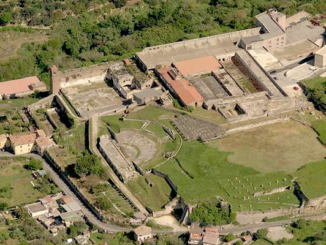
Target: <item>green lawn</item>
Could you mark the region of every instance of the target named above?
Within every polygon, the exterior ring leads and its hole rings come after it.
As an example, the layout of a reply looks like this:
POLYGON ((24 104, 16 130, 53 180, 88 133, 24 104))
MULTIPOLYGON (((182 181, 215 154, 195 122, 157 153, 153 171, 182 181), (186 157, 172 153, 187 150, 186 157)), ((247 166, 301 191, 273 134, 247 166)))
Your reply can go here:
POLYGON ((185 201, 193 204, 211 200, 217 196, 221 196, 233 205, 234 211, 245 210, 268 210, 282 207, 288 208, 292 205, 298 205, 299 202, 291 191, 285 193, 269 195, 268 197, 252 198, 253 193, 264 191, 268 192, 276 187, 291 186, 290 177, 286 173, 282 172, 267 174, 261 174, 257 171, 251 168, 231 163, 227 159, 229 154, 225 152, 221 152, 214 148, 196 141, 184 142, 182 149, 175 159, 169 161, 157 169, 167 174, 178 188, 178 192, 185 201))
POLYGON ((228 159, 231 162, 254 168, 262 173, 266 173, 278 171, 283 171, 289 173, 293 173, 299 168, 307 163, 323 160, 326 156, 326 148, 317 140, 318 135, 309 127, 293 121, 280 123, 264 126, 243 132, 235 133, 216 141, 211 142, 210 145, 216 147, 220 150, 230 152, 228 159))
POLYGON ((167 182, 163 178, 150 174, 151 175, 141 176, 136 179, 130 180, 127 184, 127 186, 138 199, 146 206, 150 207, 153 211, 157 211, 161 209, 163 205, 164 205, 170 201, 171 190, 167 182), (147 178, 149 182, 155 184, 151 187, 146 183, 145 178, 147 178))
POLYGON ((155 123, 151 123, 145 128, 148 130, 154 133, 158 138, 162 138, 168 136, 168 134, 166 133, 161 125, 155 123))
POLYGON ((2 198, 0 198, 0 201, 8 203, 9 206, 13 206, 30 203, 34 202, 43 196, 43 194, 35 189, 34 188, 31 183, 32 180, 36 185, 36 181, 31 177, 31 172, 23 167, 26 163, 26 162, 23 158, 20 160, 7 159, 1 158, 0 161, 1 168, 0 177, 1 181, 0 182, 0 188, 6 187, 10 187, 10 191, 2 198))
POLYGON ((25 107, 34 103, 38 101, 40 99, 35 98, 27 97, 25 98, 20 98, 8 100, 4 100, 0 101, 0 110, 2 113, 6 111, 7 110, 16 110, 25 107))
POLYGON ((326 145, 326 122, 322 120, 317 120, 312 122, 312 125, 314 129, 318 134, 319 135, 318 138, 322 144, 326 145))
POLYGON ((316 198, 326 194, 326 161, 320 161, 318 162, 310 163, 300 168, 299 170, 292 174, 294 176, 292 177, 297 177, 297 180, 302 188, 302 191, 310 198, 316 198))
POLYGON ((132 113, 127 116, 128 118, 133 119, 138 119, 155 121, 159 121, 163 119, 171 119, 174 117, 174 113, 168 111, 152 106, 147 106, 142 109, 132 113))
POLYGON ((107 128, 108 124, 109 124, 111 128, 115 133, 119 133, 122 129, 128 129, 132 128, 135 129, 139 129, 141 128, 143 124, 142 122, 134 121, 123 121, 119 119, 121 119, 121 115, 114 115, 112 116, 105 116, 101 118, 101 122, 102 124, 99 131, 99 136, 102 135, 107 134, 109 133, 107 128))

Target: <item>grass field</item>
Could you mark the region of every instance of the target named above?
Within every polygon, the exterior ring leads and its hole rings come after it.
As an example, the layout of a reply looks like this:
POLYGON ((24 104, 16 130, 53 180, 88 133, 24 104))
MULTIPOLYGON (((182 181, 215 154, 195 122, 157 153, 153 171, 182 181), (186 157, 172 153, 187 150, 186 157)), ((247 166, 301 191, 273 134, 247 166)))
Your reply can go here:
POLYGON ((326 148, 320 144, 317 138, 318 135, 310 128, 295 122, 292 121, 284 123, 279 123, 261 127, 247 131, 233 134, 214 142, 210 143, 211 146, 216 146, 220 150, 233 153, 228 157, 228 161, 250 167, 251 167, 263 173, 273 172, 276 170, 291 173, 307 163, 321 160, 325 158, 326 154, 326 148))
POLYGON ((211 200, 216 197, 220 196, 232 204, 234 211, 245 210, 266 210, 280 208, 280 207, 287 208, 298 205, 299 201, 295 197, 291 191, 284 193, 271 195, 258 198, 252 197, 253 193, 264 191, 267 192, 275 188, 291 185, 290 178, 286 173, 282 172, 267 174, 261 174, 257 171, 251 168, 235 164, 228 162, 228 153, 219 151, 215 148, 209 146, 195 141, 190 142, 184 142, 182 149, 175 159, 171 160, 157 169, 167 174, 178 188, 178 193, 188 202, 192 204, 199 203, 211 200))
POLYGON ((99 136, 110 133, 109 132, 108 130, 108 126, 109 124, 111 128, 115 133, 119 133, 122 129, 129 129, 131 128, 140 129, 143 124, 142 122, 132 121, 123 121, 119 119, 121 119, 121 115, 114 115, 112 116, 105 116, 101 118, 101 126, 99 130, 99 136))
POLYGON ((141 176, 136 179, 132 180, 127 183, 127 186, 132 192, 145 206, 150 207, 153 211, 157 211, 161 209, 163 205, 164 205, 170 201, 171 190, 167 183, 163 178, 150 174, 151 175, 141 176), (154 184, 151 188, 146 182, 144 178, 147 178, 149 182, 154 184))
POLYGON ((318 138, 322 144, 326 145, 326 122, 322 120, 317 120, 312 122, 312 125, 314 129, 318 134, 319 135, 318 138))
POLYGON ((7 159, 1 158, 0 161, 1 168, 0 177, 1 181, 0 182, 0 188, 6 187, 10 187, 10 190, 4 197, 0 198, 0 201, 8 203, 9 206, 14 206, 24 204, 31 203, 37 200, 43 196, 43 194, 35 189, 34 188, 31 183, 31 181, 36 181, 31 177, 31 172, 23 167, 26 163, 24 159, 20 160, 7 159))
POLYGON ((4 100, 0 101, 0 112, 3 113, 8 110, 15 110, 20 109, 34 103, 38 101, 40 99, 35 98, 28 97, 24 98, 20 98, 8 100, 4 100))
MULTIPOLYGON (((236 133, 219 140, 204 144, 197 141, 184 141, 181 150, 176 157, 157 167, 158 170, 167 174, 178 189, 178 193, 187 203, 194 204, 212 200, 219 196, 230 203, 234 211, 244 211, 257 210, 266 211, 272 209, 287 209, 297 207, 301 204, 291 189, 280 193, 253 197, 258 192, 267 193, 278 187, 292 187, 292 173, 308 162, 322 160, 326 155, 325 149, 317 139, 317 134, 310 128, 295 122, 289 122, 269 125, 241 133, 236 133)), ((127 118, 155 121, 148 124, 145 129, 152 132, 160 143, 160 153, 144 165, 143 169, 151 168, 165 161, 164 152, 175 151, 180 144, 180 139, 165 142, 166 135, 159 123, 174 129, 170 122, 176 114, 151 106, 149 106, 128 115, 127 118)), ((144 176, 129 182, 128 186, 144 205, 158 210, 168 199, 169 190, 156 185, 159 189, 155 191, 155 186, 151 188, 145 183, 144 176)), ((119 115, 113 119, 105 118, 105 120, 117 125, 117 130, 140 128, 142 124, 136 124, 130 121, 119 121, 119 115)), ((306 177, 308 173, 302 173, 302 176, 306 177)), ((309 178, 306 183, 311 183, 309 178)))
POLYGON ((297 180, 302 188, 303 192, 310 198, 316 198, 326 194, 326 177, 325 179, 326 173, 326 161, 320 161, 318 162, 310 163, 300 168, 299 170, 292 174, 294 176, 292 177, 297 177, 297 180))
POLYGON ((17 51, 24 43, 39 42, 44 42, 48 40, 48 36, 45 34, 39 31, 35 31, 32 33, 21 32, 11 31, 7 31, 5 32, 1 32, 0 39, 0 60, 3 60, 16 56, 17 52, 17 51))

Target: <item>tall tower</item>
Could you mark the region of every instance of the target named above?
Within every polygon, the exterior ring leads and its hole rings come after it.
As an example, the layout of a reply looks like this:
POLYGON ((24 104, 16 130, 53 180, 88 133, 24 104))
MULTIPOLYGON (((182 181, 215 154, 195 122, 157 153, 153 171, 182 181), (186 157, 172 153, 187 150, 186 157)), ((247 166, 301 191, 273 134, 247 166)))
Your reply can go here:
POLYGON ((59 72, 58 68, 54 65, 55 66, 50 67, 50 82, 51 94, 58 94, 59 91, 61 87, 60 85, 60 81, 56 78, 57 73, 59 72))

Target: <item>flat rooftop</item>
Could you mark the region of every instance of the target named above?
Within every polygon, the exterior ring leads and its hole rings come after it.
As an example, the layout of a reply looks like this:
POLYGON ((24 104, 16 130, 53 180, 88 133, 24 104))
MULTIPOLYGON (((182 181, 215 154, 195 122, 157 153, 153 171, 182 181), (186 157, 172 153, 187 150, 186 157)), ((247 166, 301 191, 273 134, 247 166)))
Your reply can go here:
POLYGON ((159 97, 164 93, 161 88, 150 88, 152 89, 147 89, 140 92, 134 93, 134 97, 136 97, 140 99, 145 99, 149 97, 151 98, 154 97, 159 97))
POLYGON ((173 64, 179 71, 180 73, 184 75, 188 75, 202 73, 208 73, 212 71, 218 70, 221 66, 221 65, 214 56, 206 56, 208 57, 204 57, 177 62, 173 64))
POLYGON ((310 53, 312 53, 318 50, 319 48, 317 45, 309 40, 305 39, 305 40, 288 45, 286 47, 273 51, 272 54, 275 57, 282 63, 287 63, 283 61, 286 61, 293 60, 299 58, 304 58, 310 53))
POLYGON ((262 48, 263 49, 258 49, 248 50, 248 51, 251 55, 264 69, 269 71, 269 70, 282 68, 282 65, 276 57, 266 50, 262 48))
POLYGON ((316 52, 315 54, 321 55, 325 55, 326 53, 326 46, 323 47, 316 52))
MULTIPOLYGON (((268 33, 267 33, 260 35, 261 38, 265 40, 266 39, 270 39, 270 38, 284 34, 284 32, 281 28, 271 17, 267 12, 265 12, 256 16, 256 19, 267 29, 268 33)), ((279 14, 281 13, 276 13, 279 14)))
POLYGON ((153 69, 160 65, 169 65, 173 63, 204 57, 221 55, 229 53, 233 53, 240 49, 235 45, 241 38, 258 35, 261 28, 254 28, 246 30, 228 33, 201 38, 172 43, 168 44, 150 47, 146 48, 142 51, 137 53, 136 56, 146 65, 147 69, 153 69))
POLYGON ((310 21, 306 20, 290 28, 287 28, 286 35, 286 44, 288 45, 292 44, 309 39, 314 43, 317 39, 322 38, 325 33, 325 29, 323 27, 319 26, 315 26, 310 23, 310 21))
POLYGON ((286 25, 287 27, 295 25, 298 23, 306 20, 310 17, 311 17, 311 14, 305 11, 301 11, 291 16, 286 19, 286 25))

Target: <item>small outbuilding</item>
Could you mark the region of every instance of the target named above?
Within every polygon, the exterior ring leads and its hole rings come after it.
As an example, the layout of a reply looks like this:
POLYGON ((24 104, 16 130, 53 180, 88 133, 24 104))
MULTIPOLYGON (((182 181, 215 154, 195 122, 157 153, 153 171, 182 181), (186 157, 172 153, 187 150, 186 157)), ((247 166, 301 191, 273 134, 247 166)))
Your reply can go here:
POLYGON ((135 240, 136 240, 141 244, 147 240, 152 238, 153 237, 152 232, 152 228, 144 225, 142 225, 138 227, 134 230, 135 240))

